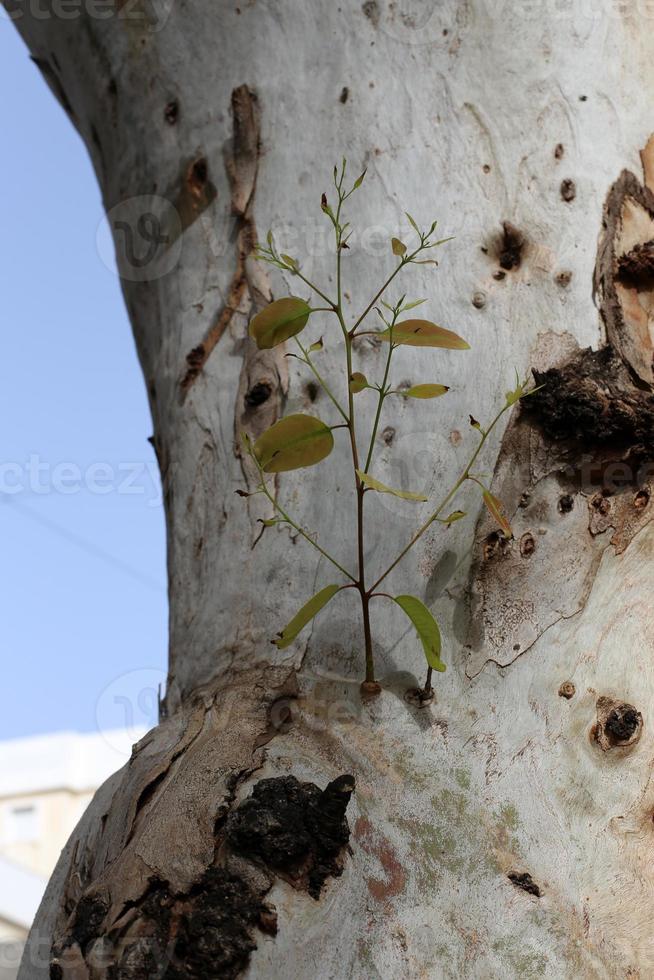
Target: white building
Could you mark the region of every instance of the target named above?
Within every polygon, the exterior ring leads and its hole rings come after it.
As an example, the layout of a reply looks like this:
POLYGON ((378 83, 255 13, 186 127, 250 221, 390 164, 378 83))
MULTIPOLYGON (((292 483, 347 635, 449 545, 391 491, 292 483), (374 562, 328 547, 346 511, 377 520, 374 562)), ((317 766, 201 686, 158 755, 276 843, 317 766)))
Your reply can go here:
POLYGON ((65 733, 0 742, 0 980, 11 980, 15 977, 23 943, 60 852, 98 787, 130 758, 132 743, 142 737, 144 731, 112 731, 92 734, 65 733))

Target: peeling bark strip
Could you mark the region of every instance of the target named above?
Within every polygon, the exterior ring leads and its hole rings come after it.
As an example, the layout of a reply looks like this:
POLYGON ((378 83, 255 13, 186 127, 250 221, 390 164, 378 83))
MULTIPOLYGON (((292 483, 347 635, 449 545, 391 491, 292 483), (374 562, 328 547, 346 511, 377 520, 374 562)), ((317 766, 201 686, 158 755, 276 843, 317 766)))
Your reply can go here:
MULTIPOLYGON (((257 945, 256 931, 277 935, 277 913, 264 899, 278 878, 318 900, 326 880, 342 874, 351 834, 345 814, 356 783, 351 775, 338 776, 323 789, 288 775, 259 780, 241 804, 236 803, 237 788, 264 762, 258 746, 268 713, 252 703, 249 684, 239 696, 205 693, 199 704, 186 705, 182 716, 168 721, 138 745, 129 768, 130 798, 135 798, 126 827, 110 820, 96 829, 91 851, 75 855, 67 887, 67 899, 55 933, 50 962, 50 976, 56 980, 153 980, 231 980, 241 975, 257 945), (247 715, 251 747, 230 734, 230 714, 237 708, 247 715), (176 830, 175 847, 167 846, 176 830), (185 780, 194 788, 187 796, 185 780), (180 811, 191 819, 181 823, 180 811)), ((272 700, 288 685, 289 677, 267 676, 272 700)))
MULTIPOLYGON (((587 600, 604 550, 610 545, 620 555, 652 517, 650 482, 654 476, 654 399, 653 346, 649 319, 654 316, 654 193, 630 173, 624 170, 607 195, 594 276, 594 289, 608 341, 599 351, 582 350, 559 335, 543 335, 532 362, 535 382, 542 387, 515 413, 505 434, 493 486, 508 508, 516 540, 506 540, 486 517, 482 522, 473 574, 468 676, 475 676, 489 661, 505 668, 521 656, 553 625, 580 612, 587 600), (542 589, 542 581, 557 564, 566 568, 566 587, 562 591, 542 589)), ((651 139, 642 156, 647 180, 653 177, 654 143, 651 139)), ((600 724, 598 739, 602 745, 609 738, 600 724)))
POLYGON ((251 212, 256 186, 260 148, 260 118, 256 94, 244 84, 232 92, 233 137, 232 156, 226 163, 232 189, 231 210, 239 221, 237 241, 237 265, 228 293, 226 303, 209 330, 203 342, 187 355, 187 370, 181 381, 182 399, 187 394, 229 325, 236 311, 240 309, 248 286, 246 260, 253 250, 257 240, 256 229, 251 212))
POLYGON ((605 203, 602 234, 599 246, 593 281, 594 294, 600 305, 600 313, 606 328, 608 343, 640 379, 650 385, 654 382, 653 356, 654 350, 649 328, 650 307, 654 294, 654 279, 651 262, 651 243, 654 236, 654 195, 649 187, 642 184, 635 175, 625 170, 611 187, 605 203))

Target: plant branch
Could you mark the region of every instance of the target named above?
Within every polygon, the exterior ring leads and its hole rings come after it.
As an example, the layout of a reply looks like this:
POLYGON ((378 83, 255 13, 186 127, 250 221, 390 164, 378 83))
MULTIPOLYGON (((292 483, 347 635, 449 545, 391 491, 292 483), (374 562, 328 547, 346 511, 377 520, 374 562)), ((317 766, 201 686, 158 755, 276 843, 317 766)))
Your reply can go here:
POLYGON ((437 520, 444 509, 456 495, 462 486, 470 477, 470 470, 478 457, 489 436, 501 418, 511 405, 506 403, 483 433, 480 442, 461 475, 453 487, 441 502, 433 513, 414 535, 400 554, 374 584, 369 591, 369 594, 373 593, 377 588, 397 566, 404 558, 431 525, 437 520))

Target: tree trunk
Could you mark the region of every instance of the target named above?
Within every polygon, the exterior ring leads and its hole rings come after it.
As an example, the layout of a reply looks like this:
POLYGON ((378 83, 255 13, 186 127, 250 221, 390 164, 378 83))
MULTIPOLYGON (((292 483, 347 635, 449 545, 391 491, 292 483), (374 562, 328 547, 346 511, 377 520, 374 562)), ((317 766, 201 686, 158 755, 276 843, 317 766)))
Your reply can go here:
MULTIPOLYGON (((128 766, 103 787, 64 851, 34 926, 19 978, 262 977, 374 978, 650 977, 654 971, 652 786, 654 622, 647 580, 654 536, 647 465, 652 449, 652 309, 654 212, 649 134, 654 37, 648 3, 505 4, 488 0, 317 2, 242 0, 242 4, 141 0, 67 8, 6 0, 10 14, 91 154, 115 237, 123 287, 148 390, 166 500, 170 595, 170 668, 162 722, 136 749, 128 766), (350 208, 356 236, 344 261, 348 317, 362 310, 392 267, 389 238, 411 234, 403 209, 457 238, 440 252, 440 268, 409 271, 401 290, 428 298, 428 315, 470 340, 470 353, 441 353, 427 364, 421 350, 401 349, 394 381, 443 381, 453 389, 436 403, 397 405, 383 419, 377 477, 436 498, 453 484, 478 439, 467 417, 491 418, 518 373, 534 369, 546 386, 489 446, 478 469, 489 471, 515 525, 511 543, 479 512, 478 492, 466 490, 456 504, 471 515, 448 530, 436 524, 388 582, 389 590, 421 595, 442 624, 447 674, 437 676, 435 702, 419 708, 404 696, 425 679, 423 653, 393 602, 374 606, 373 635, 381 697, 362 704, 363 636, 352 592, 332 603, 290 649, 280 651, 268 642, 312 593, 333 580, 331 569, 303 540, 278 527, 260 529, 266 510, 234 493, 254 479, 237 447, 241 429, 256 437, 284 412, 309 411, 335 423, 330 404, 283 349, 260 353, 246 335, 249 318, 270 298, 303 291, 252 261, 253 238, 270 227, 310 278, 332 287, 334 263, 319 200, 343 154, 355 176, 367 165, 369 177, 350 208)), ((327 464, 278 478, 279 494, 323 544, 352 564, 356 550, 351 464, 343 441, 327 464)), ((420 522, 420 505, 368 494, 366 557, 374 569, 387 565, 420 522)), ((343 343, 325 316, 321 367, 341 392, 343 343)), ((357 368, 379 381, 383 353, 364 340, 357 351, 357 368)), ((359 394, 361 431, 369 431, 373 401, 359 394)))

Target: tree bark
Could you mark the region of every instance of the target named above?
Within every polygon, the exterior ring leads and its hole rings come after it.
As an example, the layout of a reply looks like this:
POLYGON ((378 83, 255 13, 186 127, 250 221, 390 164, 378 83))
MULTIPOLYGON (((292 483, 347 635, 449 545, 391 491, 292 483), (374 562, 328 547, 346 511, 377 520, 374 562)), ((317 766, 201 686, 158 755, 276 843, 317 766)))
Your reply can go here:
MULTIPOLYGON (((4 0, 38 65, 90 152, 115 236, 123 289, 148 390, 167 507, 171 663, 161 725, 136 747, 130 764, 102 788, 61 856, 29 941, 19 978, 255 977, 648 978, 654 970, 653 788, 651 784, 654 622, 647 584, 654 538, 651 521, 653 196, 649 101, 654 61, 653 13, 647 4, 492 4, 486 0, 342 3, 246 0, 241 4, 118 2, 64 17, 55 3, 37 9, 4 0), (403 209, 457 237, 440 255, 440 270, 412 272, 401 288, 429 299, 429 315, 471 341, 469 354, 443 352, 427 365, 422 352, 404 348, 395 363, 396 382, 443 381, 453 389, 433 406, 398 405, 383 419, 378 478, 437 498, 454 483, 476 442, 467 417, 491 418, 518 373, 533 369, 546 385, 486 450, 482 463, 508 508, 516 540, 507 542, 487 517, 432 530, 389 581, 389 589, 421 595, 442 624, 448 673, 437 678, 435 702, 420 708, 404 696, 425 679, 422 651, 392 603, 374 606, 374 645, 382 696, 362 704, 363 638, 355 600, 338 597, 288 651, 268 642, 308 596, 333 580, 331 570, 299 537, 257 523, 270 513, 233 493, 255 478, 237 449, 240 430, 255 437, 284 413, 307 411, 331 419, 331 406, 284 351, 259 352, 247 336, 247 322, 270 298, 298 292, 297 280, 266 274, 251 256, 257 233, 270 227, 312 280, 333 285, 333 263, 319 201, 341 156, 369 175, 350 212, 357 233, 345 263, 347 313, 360 313, 392 267, 389 238, 410 234, 403 209)), ((351 564, 356 555, 351 467, 343 445, 323 467, 280 476, 278 492, 320 541, 351 564)), ((383 570, 418 525, 420 510, 405 502, 367 495, 367 562, 383 570)), ((325 319, 321 366, 335 386, 342 385, 342 344, 325 319)), ((357 352, 359 369, 376 378, 383 354, 365 340, 357 352)), ((466 490, 458 504, 476 518, 478 493, 466 490)), ((360 398, 362 432, 373 420, 365 391, 360 398)))

